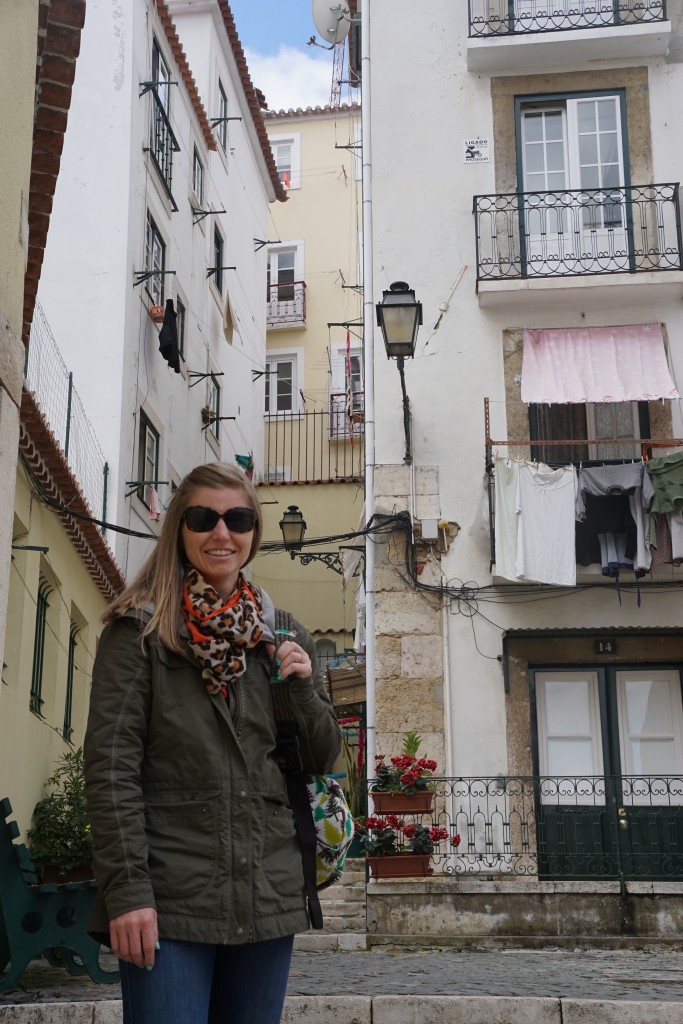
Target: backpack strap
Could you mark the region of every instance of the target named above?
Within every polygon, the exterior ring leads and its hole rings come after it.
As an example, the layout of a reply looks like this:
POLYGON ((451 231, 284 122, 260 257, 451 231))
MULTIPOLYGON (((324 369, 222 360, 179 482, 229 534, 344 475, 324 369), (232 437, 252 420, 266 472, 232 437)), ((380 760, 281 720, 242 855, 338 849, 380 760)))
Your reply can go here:
MULTIPOLYGON (((288 679, 271 683, 270 689, 272 698, 276 728, 276 753, 280 768, 285 777, 288 798, 293 815, 300 846, 309 918, 313 929, 323 928, 323 918, 316 885, 316 861, 317 839, 307 787, 307 782, 301 759, 297 727, 289 695, 288 679)), ((275 609, 275 629, 291 629, 292 615, 280 609, 275 609)))

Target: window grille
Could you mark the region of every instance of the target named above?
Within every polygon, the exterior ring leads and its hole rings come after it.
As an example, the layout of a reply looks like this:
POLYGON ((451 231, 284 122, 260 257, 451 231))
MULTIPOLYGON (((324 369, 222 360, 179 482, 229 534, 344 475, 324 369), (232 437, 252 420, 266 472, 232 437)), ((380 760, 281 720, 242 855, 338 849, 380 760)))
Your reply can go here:
POLYGON ((48 596, 52 592, 52 588, 44 577, 40 577, 36 606, 36 613, 32 675, 29 707, 31 711, 42 716, 42 706, 44 702, 42 698, 42 691, 47 613, 49 607, 48 596))
POLYGON ((77 644, 78 626, 72 621, 70 625, 67 665, 66 692, 64 714, 63 730, 62 735, 69 742, 73 733, 72 724, 73 688, 75 666, 75 655, 77 644))

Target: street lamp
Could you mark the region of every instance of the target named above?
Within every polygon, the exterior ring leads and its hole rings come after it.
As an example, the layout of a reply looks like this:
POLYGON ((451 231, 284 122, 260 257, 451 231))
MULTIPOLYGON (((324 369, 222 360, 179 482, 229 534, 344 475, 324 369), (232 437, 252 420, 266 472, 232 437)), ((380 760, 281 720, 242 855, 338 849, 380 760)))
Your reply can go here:
POLYGON ((405 442, 404 462, 409 465, 412 461, 411 436, 410 405, 405 385, 404 362, 406 356, 412 358, 414 354, 418 329, 423 321, 421 302, 416 301, 415 293, 406 282, 398 281, 391 284, 388 290, 383 291, 382 302, 376 304, 377 324, 381 329, 388 358, 396 358, 401 381, 405 442))
POLYGON ((301 549, 307 525, 299 508, 295 505, 290 505, 284 513, 279 523, 283 538, 285 549, 293 560, 297 552, 301 549))
MULTIPOLYGON (((320 562, 340 575, 344 575, 344 565, 340 551, 308 552, 301 554, 306 526, 301 510, 295 505, 290 505, 284 513, 279 523, 283 538, 285 550, 293 561, 298 556, 303 566, 315 561, 320 562)), ((357 566, 353 574, 354 576, 360 574, 357 566)))

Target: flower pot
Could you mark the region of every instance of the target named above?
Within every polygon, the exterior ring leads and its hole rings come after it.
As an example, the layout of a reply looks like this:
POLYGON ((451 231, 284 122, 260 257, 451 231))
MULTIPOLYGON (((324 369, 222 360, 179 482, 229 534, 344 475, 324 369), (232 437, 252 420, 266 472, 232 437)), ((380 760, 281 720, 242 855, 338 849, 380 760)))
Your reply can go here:
POLYGON ((66 882, 83 881, 94 879, 94 872, 91 865, 79 866, 69 869, 60 874, 60 868, 54 864, 44 864, 40 871, 41 879, 43 884, 52 883, 56 883, 61 884, 66 882))
POLYGON ((430 865, 431 855, 427 854, 404 853, 391 856, 368 857, 368 862, 372 876, 376 878, 424 877, 433 875, 433 871, 430 865))
POLYGON ((158 323, 163 323, 165 314, 165 307, 158 305, 152 305, 149 309, 149 315, 153 322, 158 323))
POLYGON ((413 794, 380 792, 371 792, 371 797, 373 801, 375 812, 379 814, 417 814, 431 812, 433 804, 434 791, 428 790, 413 794))

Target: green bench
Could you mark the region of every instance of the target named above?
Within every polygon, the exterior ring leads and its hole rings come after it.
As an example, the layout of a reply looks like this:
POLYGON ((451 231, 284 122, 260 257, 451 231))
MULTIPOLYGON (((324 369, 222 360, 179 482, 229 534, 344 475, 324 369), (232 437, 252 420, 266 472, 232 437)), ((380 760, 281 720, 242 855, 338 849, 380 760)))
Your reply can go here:
POLYGON ((99 944, 86 933, 87 922, 96 893, 96 881, 40 884, 27 846, 16 842, 21 831, 15 821, 8 821, 13 812, 9 799, 0 799, 0 993, 13 989, 29 962, 42 954, 52 966, 63 967, 72 975, 89 975, 94 982, 114 983, 119 981, 119 971, 103 971, 99 964, 99 944))

